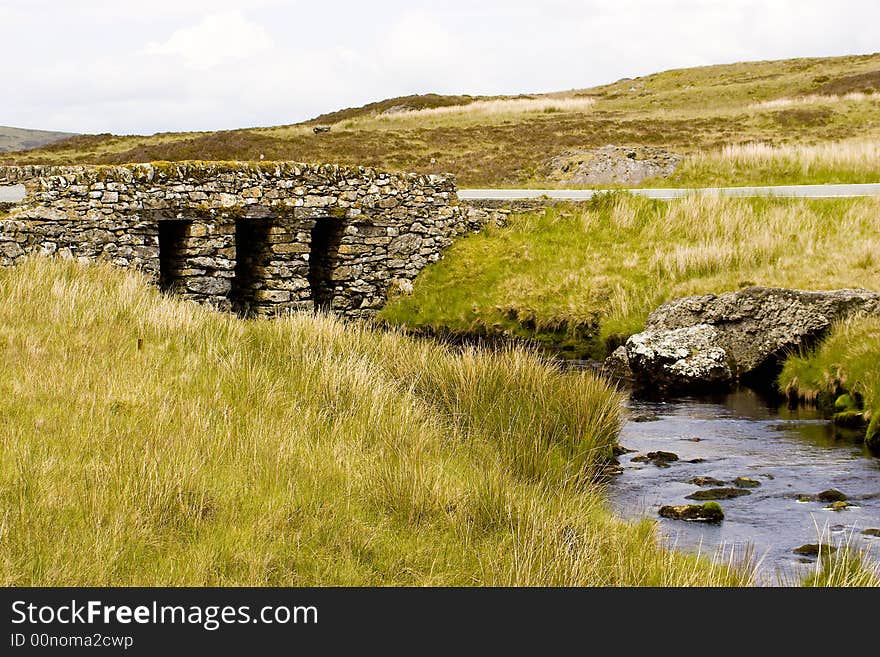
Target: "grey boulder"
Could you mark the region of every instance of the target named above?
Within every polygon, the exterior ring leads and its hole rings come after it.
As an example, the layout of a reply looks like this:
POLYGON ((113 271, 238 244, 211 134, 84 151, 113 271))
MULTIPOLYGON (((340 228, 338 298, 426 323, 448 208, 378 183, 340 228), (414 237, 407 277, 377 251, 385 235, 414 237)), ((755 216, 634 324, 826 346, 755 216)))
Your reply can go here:
POLYGON ((802 291, 778 288, 750 287, 736 292, 688 297, 666 303, 653 312, 647 320, 645 331, 629 338, 626 344, 627 359, 637 382, 663 389, 695 389, 726 387, 738 381, 772 374, 789 353, 814 346, 828 331, 834 322, 854 314, 880 314, 880 293, 862 290, 802 291))

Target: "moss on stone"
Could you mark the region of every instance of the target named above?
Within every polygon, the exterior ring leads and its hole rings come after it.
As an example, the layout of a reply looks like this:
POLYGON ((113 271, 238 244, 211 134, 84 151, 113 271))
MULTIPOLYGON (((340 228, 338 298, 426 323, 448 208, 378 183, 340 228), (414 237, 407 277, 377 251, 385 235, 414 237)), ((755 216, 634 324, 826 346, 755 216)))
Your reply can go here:
POLYGON ((863 413, 857 410, 846 410, 846 411, 835 413, 832 420, 836 426, 847 428, 858 428, 865 427, 866 423, 863 413))
POLYGON ((839 412, 859 410, 860 406, 855 397, 847 392, 837 397, 834 403, 834 409, 839 412))

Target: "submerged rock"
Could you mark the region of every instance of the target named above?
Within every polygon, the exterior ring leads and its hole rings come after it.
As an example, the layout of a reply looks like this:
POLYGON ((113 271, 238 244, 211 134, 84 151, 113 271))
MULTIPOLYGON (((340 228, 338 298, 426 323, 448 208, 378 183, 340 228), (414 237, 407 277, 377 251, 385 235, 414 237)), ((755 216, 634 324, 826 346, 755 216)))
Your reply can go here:
POLYGON ((719 500, 730 499, 750 494, 750 491, 737 488, 723 487, 721 488, 714 488, 696 491, 686 497, 686 499, 699 500, 719 500))
POLYGON ((788 353, 811 346, 827 333, 833 322, 856 313, 880 314, 880 293, 858 290, 818 291, 802 291, 779 288, 751 287, 736 292, 683 298, 662 305, 649 316, 644 332, 631 337, 626 344, 628 360, 637 381, 643 385, 655 385, 665 389, 689 389, 727 386, 739 380, 760 377, 775 369, 788 353))
POLYGON ((829 503, 838 502, 844 502, 849 499, 847 495, 836 489, 829 489, 814 495, 810 494, 797 494, 797 501, 802 502, 813 502, 817 501, 829 503))
POLYGON ((711 477, 701 476, 690 479, 688 483, 702 487, 707 486, 719 487, 724 486, 725 482, 711 477))
POLYGON ((621 476, 625 471, 622 465, 614 463, 609 463, 604 466, 599 473, 598 477, 600 481, 608 481, 612 477, 621 476))
POLYGON ((861 531, 861 535, 872 537, 880 537, 880 528, 867 528, 861 531))
POLYGON ((848 500, 848 496, 842 492, 836 489, 829 489, 816 494, 816 500, 823 502, 843 502, 848 500))
POLYGON ((715 502, 708 502, 701 505, 662 506, 658 512, 661 517, 681 520, 711 522, 721 522, 724 518, 724 514, 721 506, 715 502))
POLYGON ((740 488, 756 488, 761 486, 761 482, 751 478, 747 477, 737 477, 734 481, 734 485, 740 488))
POLYGON ((867 427, 867 422, 862 412, 855 410, 845 410, 847 411, 838 412, 833 415, 832 420, 834 425, 843 428, 862 429, 867 427))
POLYGON ((836 512, 843 511, 852 505, 845 501, 837 501, 832 503, 825 508, 827 508, 836 512))
POLYGON ((645 455, 640 455, 632 458, 632 462, 651 462, 660 467, 669 467, 669 464, 679 460, 679 456, 671 452, 659 451, 651 452, 645 455))
POLYGON ((805 544, 793 550, 794 553, 803 556, 818 556, 820 553, 828 555, 832 554, 839 549, 836 547, 825 544, 805 544))

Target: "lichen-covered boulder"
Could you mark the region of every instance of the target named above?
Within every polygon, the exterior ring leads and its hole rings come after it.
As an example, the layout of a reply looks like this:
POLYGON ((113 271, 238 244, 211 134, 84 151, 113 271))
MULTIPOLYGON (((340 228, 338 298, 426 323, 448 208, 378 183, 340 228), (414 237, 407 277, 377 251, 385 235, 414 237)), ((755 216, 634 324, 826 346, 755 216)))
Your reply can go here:
POLYGON ((862 290, 802 291, 778 288, 750 287, 736 292, 683 298, 665 304, 649 315, 644 332, 631 337, 626 344, 627 357, 635 378, 640 383, 667 389, 704 389, 708 387, 724 387, 741 380, 772 378, 779 364, 790 352, 812 346, 825 335, 834 322, 854 314, 880 314, 880 293, 862 290))
POLYGON ((628 354, 625 346, 620 346, 606 358, 602 365, 601 372, 606 376, 616 381, 629 381, 633 379, 633 374, 629 364, 628 354))
POLYGON ((700 324, 669 331, 647 331, 631 337, 625 346, 631 370, 638 381, 649 381, 663 388, 684 388, 696 383, 713 385, 730 383, 733 375, 728 363, 726 350, 719 346, 719 335, 711 325, 700 324))

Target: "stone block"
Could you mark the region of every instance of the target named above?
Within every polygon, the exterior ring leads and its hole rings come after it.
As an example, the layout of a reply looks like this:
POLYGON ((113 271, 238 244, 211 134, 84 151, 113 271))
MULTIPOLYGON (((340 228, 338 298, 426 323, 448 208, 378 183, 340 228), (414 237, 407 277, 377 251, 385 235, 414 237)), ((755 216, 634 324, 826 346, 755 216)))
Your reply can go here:
POLYGON ((227 295, 231 289, 231 282, 229 279, 217 277, 194 277, 185 279, 184 283, 187 290, 193 292, 210 296, 218 296, 227 295))
POLYGON ((257 301, 263 302, 282 303, 290 301, 291 296, 289 291, 269 289, 255 291, 254 298, 257 301))

